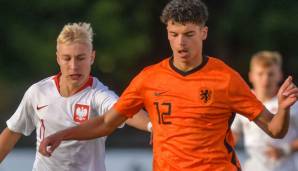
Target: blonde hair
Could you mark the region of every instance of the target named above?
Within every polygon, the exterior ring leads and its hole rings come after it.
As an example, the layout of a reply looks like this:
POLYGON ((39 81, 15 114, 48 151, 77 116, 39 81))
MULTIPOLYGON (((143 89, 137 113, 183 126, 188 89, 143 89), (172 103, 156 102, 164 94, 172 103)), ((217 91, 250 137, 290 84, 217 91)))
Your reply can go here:
POLYGON ((78 22, 80 23, 70 23, 64 26, 57 39, 57 49, 59 44, 66 44, 79 42, 80 43, 86 43, 90 45, 92 48, 93 34, 94 36, 93 30, 90 24, 88 23, 82 22, 78 22))
POLYGON ((253 66, 256 65, 261 65, 263 67, 270 67, 274 65, 277 65, 280 69, 282 66, 282 57, 280 53, 276 51, 270 51, 264 50, 266 51, 262 51, 258 52, 252 56, 250 63, 250 70, 252 70, 253 66))

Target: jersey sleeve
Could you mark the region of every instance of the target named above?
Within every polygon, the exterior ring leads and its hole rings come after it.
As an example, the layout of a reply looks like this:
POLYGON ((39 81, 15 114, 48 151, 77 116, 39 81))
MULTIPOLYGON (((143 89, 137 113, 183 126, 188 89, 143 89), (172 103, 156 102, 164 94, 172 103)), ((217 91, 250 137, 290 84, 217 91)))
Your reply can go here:
POLYGON ((34 119, 34 114, 35 112, 32 103, 33 97, 32 99, 33 90, 32 85, 26 92, 22 100, 14 114, 12 115, 10 119, 6 122, 8 129, 15 132, 20 133, 26 136, 30 135, 35 128, 34 119))
POLYGON ((248 118, 250 121, 255 119, 264 109, 263 105, 256 97, 252 92, 249 87, 246 83, 237 72, 232 72, 230 82, 229 81, 228 96, 229 102, 232 112, 235 112, 240 114, 248 118))
MULTIPOLYGON (((102 84, 99 84, 97 87, 93 100, 93 101, 92 105, 93 103, 92 110, 93 108, 98 115, 102 115, 110 109, 111 109, 118 99, 119 98, 117 94, 111 90, 106 86, 102 84)), ((123 128, 125 124, 126 123, 124 123, 119 126, 117 127, 119 128, 123 128)))
POLYGON ((113 106, 116 102, 118 98, 118 96, 112 91, 108 89, 108 87, 102 84, 98 87, 97 87, 93 100, 93 109, 95 109, 98 115, 102 115, 103 114, 113 107, 113 106))
POLYGON ((143 77, 142 72, 136 76, 130 83, 129 85, 122 94, 117 102, 114 106, 115 111, 116 110, 123 115, 130 118, 135 114, 142 109, 143 105, 143 98, 141 94, 142 87, 141 89, 143 77))

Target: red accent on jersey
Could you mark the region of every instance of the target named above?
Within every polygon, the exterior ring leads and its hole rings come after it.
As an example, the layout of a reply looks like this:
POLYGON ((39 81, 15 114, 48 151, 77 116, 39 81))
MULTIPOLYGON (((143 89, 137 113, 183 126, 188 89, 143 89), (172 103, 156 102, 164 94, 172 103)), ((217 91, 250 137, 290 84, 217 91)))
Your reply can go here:
MULTIPOLYGON (((77 93, 84 89, 88 87, 91 87, 93 83, 93 79, 91 75, 90 75, 87 82, 80 88, 75 92, 77 93)), ((53 79, 54 79, 56 87, 59 93, 60 93, 60 80, 61 72, 59 73, 56 75, 55 75, 53 79)))

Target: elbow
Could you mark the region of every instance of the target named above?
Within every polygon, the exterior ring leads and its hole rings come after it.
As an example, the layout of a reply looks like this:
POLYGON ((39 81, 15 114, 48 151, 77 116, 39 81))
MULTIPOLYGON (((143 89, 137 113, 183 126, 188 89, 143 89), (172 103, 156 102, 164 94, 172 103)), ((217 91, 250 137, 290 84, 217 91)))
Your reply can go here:
POLYGON ((111 127, 106 127, 106 129, 104 131, 105 136, 107 136, 111 134, 115 129, 111 127))
POLYGON ((288 130, 286 130, 288 129, 284 130, 280 129, 282 130, 271 130, 269 135, 271 135, 269 136, 275 139, 280 139, 284 138, 287 133, 288 130))
POLYGON ((285 134, 280 134, 282 133, 278 134, 273 134, 269 135, 272 137, 270 138, 279 139, 283 139, 285 136, 285 134))

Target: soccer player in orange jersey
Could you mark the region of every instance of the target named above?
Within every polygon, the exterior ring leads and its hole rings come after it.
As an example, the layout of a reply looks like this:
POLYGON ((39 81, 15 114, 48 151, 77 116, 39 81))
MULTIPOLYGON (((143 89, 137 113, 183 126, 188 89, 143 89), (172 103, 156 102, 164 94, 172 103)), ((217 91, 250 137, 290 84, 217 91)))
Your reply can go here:
POLYGON ((153 171, 232 171, 241 169, 233 148, 233 140, 230 127, 236 112, 240 113, 257 124, 269 135, 276 138, 282 138, 287 132, 289 120, 289 107, 296 102, 298 95, 298 89, 292 82, 291 76, 285 81, 278 92, 279 108, 276 115, 271 114, 252 93, 247 85, 238 73, 216 58, 202 55, 203 41, 207 38, 208 28, 205 24, 208 17, 207 7, 199 0, 171 0, 164 9, 161 18, 162 22, 166 24, 168 37, 174 56, 169 57, 154 65, 145 68, 133 79, 113 108, 103 116, 88 121, 84 124, 57 133, 46 138, 40 146, 39 152, 49 157, 55 148, 64 140, 82 140, 107 135, 134 113, 144 107, 149 114, 153 127, 153 171))

